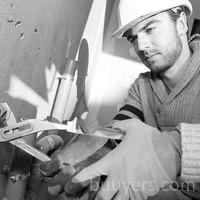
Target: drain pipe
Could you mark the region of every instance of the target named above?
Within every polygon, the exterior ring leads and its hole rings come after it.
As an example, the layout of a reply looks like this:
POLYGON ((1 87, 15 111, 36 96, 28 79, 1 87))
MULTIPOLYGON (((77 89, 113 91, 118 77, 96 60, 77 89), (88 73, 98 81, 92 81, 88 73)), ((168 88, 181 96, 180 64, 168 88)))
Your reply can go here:
POLYGON ((77 65, 78 62, 74 60, 70 59, 67 59, 66 64, 65 72, 64 73, 59 79, 58 87, 56 93, 54 101, 50 115, 50 120, 56 120, 61 123, 62 123, 64 116, 66 108, 70 93, 77 65))

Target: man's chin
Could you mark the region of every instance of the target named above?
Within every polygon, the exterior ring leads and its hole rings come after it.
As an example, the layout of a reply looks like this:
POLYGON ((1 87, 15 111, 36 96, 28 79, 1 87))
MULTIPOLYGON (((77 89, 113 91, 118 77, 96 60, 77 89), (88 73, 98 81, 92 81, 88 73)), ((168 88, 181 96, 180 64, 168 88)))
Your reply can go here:
POLYGON ((167 67, 159 66, 150 66, 149 69, 153 72, 157 74, 160 74, 165 72, 171 67, 165 66, 167 67))

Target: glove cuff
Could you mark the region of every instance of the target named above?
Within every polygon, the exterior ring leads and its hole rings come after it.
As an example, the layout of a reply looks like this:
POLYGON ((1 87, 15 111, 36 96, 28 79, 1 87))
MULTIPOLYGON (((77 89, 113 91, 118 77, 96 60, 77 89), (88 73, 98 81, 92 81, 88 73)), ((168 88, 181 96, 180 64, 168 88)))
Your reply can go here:
POLYGON ((180 124, 181 132, 181 147, 182 151, 181 170, 181 179, 185 182, 200 182, 200 124, 190 124, 182 123, 180 124))

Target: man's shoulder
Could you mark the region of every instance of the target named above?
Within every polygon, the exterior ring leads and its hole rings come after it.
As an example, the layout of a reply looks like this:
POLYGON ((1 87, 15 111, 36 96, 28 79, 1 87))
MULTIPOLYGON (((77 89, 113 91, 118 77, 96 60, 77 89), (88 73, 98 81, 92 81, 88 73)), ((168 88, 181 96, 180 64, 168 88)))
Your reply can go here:
POLYGON ((150 81, 148 80, 152 79, 152 75, 150 71, 146 71, 148 72, 140 73, 137 79, 139 81, 141 80, 146 81, 150 81))
POLYGON ((140 73, 139 75, 131 85, 131 87, 140 87, 140 85, 143 85, 150 82, 150 79, 152 79, 152 75, 150 71, 146 71, 148 72, 140 73))

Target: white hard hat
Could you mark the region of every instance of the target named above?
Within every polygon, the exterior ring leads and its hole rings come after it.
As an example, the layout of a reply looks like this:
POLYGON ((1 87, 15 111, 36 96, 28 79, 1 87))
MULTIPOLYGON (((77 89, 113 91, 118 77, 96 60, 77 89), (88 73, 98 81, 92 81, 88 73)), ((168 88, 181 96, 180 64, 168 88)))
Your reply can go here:
POLYGON ((119 29, 114 32, 113 32, 112 36, 115 37, 121 37, 123 34, 125 32, 135 25, 144 20, 154 15, 167 10, 180 6, 185 6, 188 10, 190 16, 192 13, 192 6, 189 0, 137 0, 120 0, 119 6, 118 9, 119 25, 119 29))

